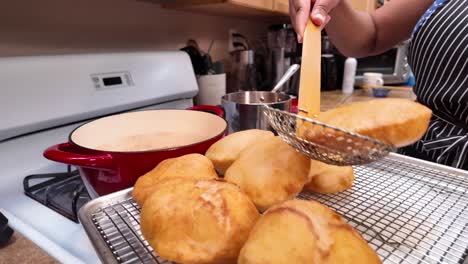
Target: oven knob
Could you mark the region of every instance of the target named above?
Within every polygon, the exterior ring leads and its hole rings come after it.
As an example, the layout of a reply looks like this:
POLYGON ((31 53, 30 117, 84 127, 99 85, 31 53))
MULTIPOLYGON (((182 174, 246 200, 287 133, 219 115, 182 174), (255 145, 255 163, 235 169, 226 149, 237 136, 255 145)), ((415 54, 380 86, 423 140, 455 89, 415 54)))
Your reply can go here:
POLYGON ((0 211, 0 247, 6 245, 10 240, 14 232, 12 228, 8 226, 8 220, 0 211))

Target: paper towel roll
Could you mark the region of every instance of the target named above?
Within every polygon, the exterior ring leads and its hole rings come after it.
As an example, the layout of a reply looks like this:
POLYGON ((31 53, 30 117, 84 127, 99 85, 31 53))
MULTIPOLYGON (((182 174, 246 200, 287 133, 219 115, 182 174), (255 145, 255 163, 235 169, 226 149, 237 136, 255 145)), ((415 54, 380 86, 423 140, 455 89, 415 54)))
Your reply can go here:
POLYGON ((221 97, 226 94, 226 74, 224 73, 222 74, 204 75, 198 76, 197 80, 199 88, 199 92, 197 96, 197 105, 217 105, 221 104, 221 97))

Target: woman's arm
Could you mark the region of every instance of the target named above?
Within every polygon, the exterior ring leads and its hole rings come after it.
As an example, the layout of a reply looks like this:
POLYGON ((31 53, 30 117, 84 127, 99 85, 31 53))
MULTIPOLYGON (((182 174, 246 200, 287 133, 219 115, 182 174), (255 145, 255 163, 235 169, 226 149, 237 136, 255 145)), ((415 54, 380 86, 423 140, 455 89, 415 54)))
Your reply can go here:
POLYGON ((325 28, 331 40, 337 49, 346 56, 353 57, 362 57, 381 53, 387 50, 396 44, 410 37, 412 30, 419 19, 431 4, 435 0, 393 0, 387 1, 382 7, 371 13, 361 12, 352 8, 347 0, 316 0, 311 2, 311 0, 290 0, 291 7, 290 10, 292 20, 296 30, 301 37, 307 21, 310 17, 315 24, 322 27, 326 24, 325 28), (310 9, 310 4, 313 4, 312 12, 305 11, 310 9))

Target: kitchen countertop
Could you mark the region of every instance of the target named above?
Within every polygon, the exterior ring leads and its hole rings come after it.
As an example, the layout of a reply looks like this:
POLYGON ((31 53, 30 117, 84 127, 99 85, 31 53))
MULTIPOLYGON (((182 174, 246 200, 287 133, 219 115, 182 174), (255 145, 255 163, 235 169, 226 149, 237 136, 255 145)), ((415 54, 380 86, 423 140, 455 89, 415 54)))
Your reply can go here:
POLYGON ((51 264, 60 263, 51 257, 40 248, 29 240, 17 232, 15 232, 9 244, 3 247, 0 247, 0 264, 15 263, 23 263, 46 264, 51 264))
MULTIPOLYGON (((342 94, 341 90, 336 90, 332 91, 325 91, 321 93, 321 111, 325 111, 339 106, 361 101, 366 101, 374 99, 380 99, 372 96, 372 92, 368 90, 355 90, 352 95, 346 95, 342 94)), ((408 91, 390 91, 387 97, 396 98, 404 98, 414 100, 416 99, 416 95, 413 93, 411 88, 408 88, 408 91)))
MULTIPOLYGON (((59 263, 51 257, 36 245, 17 232, 16 232, 8 245, 0 248, 0 264, 13 263, 32 263, 36 264, 49 263, 59 263)), ((371 100, 376 98, 372 96, 371 91, 361 90, 355 90, 352 95, 346 95, 342 94, 341 90, 337 90, 333 91, 326 91, 321 93, 321 110, 324 111, 343 105, 349 104, 355 102, 371 100)), ((404 98, 415 100, 416 97, 410 88, 408 91, 391 91, 387 97, 404 98)))

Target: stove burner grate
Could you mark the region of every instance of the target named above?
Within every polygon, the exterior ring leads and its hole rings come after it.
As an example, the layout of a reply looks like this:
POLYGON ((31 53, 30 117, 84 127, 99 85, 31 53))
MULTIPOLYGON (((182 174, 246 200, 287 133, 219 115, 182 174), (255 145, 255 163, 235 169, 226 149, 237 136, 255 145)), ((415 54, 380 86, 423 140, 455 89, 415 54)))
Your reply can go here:
POLYGON ((72 170, 70 165, 68 166, 67 171, 59 173, 51 173, 28 175, 23 181, 24 192, 29 197, 41 203, 60 214, 77 223, 79 222, 77 215, 79 209, 87 202, 91 200, 91 199, 77 170, 72 170))

